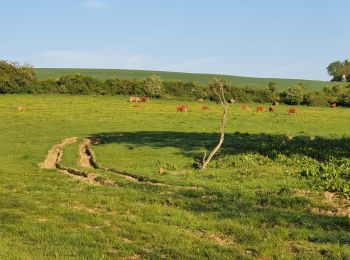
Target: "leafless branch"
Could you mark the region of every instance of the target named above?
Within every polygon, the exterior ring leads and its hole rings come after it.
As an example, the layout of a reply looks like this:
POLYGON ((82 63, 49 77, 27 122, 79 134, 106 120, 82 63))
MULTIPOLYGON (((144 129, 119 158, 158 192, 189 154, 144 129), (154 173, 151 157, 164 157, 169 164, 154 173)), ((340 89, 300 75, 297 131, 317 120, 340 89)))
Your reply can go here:
POLYGON ((220 148, 222 145, 224 141, 225 133, 225 127, 227 120, 227 113, 229 106, 229 105, 225 98, 224 93, 224 87, 222 83, 216 78, 214 78, 214 79, 218 85, 214 87, 214 93, 219 97, 220 103, 223 108, 223 113, 220 128, 220 138, 219 142, 216 146, 211 152, 207 158, 206 157, 206 151, 205 153, 202 161, 202 165, 201 170, 205 170, 207 166, 212 158, 220 148))

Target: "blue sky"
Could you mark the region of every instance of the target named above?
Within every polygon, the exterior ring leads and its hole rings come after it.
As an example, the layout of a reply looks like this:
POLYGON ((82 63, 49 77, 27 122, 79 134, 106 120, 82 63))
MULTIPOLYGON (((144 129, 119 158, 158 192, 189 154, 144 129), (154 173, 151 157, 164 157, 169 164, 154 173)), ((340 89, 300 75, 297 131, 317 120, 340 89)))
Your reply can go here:
POLYGON ((143 69, 192 72, 217 73, 248 76, 316 79, 329 80, 325 69, 330 62, 350 58, 350 36, 348 32, 350 1, 344 0, 154 0, 45 0, 28 1, 14 0, 8 1, 0 0, 0 59, 23 61, 28 62, 37 67, 69 67, 143 69))

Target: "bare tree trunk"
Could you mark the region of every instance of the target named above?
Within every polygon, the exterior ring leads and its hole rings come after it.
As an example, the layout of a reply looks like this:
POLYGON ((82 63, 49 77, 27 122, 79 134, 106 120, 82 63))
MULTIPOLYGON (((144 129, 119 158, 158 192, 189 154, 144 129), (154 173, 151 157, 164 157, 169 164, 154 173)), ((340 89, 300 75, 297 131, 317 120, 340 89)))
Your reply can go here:
POLYGON ((215 93, 219 98, 221 105, 223 108, 223 113, 220 128, 220 138, 219 142, 216 146, 211 152, 207 158, 206 155, 206 151, 205 153, 202 161, 202 165, 201 170, 205 170, 210 161, 220 148, 224 141, 225 133, 225 127, 227 120, 227 113, 229 106, 229 105, 226 100, 224 94, 224 88, 222 83, 216 78, 214 78, 215 80, 218 84, 218 89, 214 88, 215 93))

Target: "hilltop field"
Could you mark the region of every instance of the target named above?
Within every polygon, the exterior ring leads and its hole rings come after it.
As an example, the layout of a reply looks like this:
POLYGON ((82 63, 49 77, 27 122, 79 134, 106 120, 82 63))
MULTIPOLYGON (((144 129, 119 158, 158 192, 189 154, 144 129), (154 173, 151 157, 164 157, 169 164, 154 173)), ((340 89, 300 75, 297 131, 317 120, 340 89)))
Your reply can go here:
MULTIPOLYGON (((230 259, 234 258, 251 259, 331 258, 350 259, 349 179, 350 175, 350 108, 300 107, 298 115, 288 115, 286 105, 279 105, 274 113, 267 112, 257 113, 254 104, 249 105, 250 109, 242 109, 238 103, 230 106, 225 143, 206 171, 197 170, 197 166, 205 151, 209 151, 218 141, 218 130, 221 118, 221 107, 213 102, 199 102, 153 99, 148 103, 129 104, 127 96, 8 95, 0 95, 1 138, 0 152, 0 259, 51 259, 56 258, 109 259, 230 259), (190 110, 185 113, 176 112, 176 105, 187 105, 190 110), (202 105, 210 109, 203 110, 202 105)), ((41 77, 57 75, 63 72, 38 70, 41 77)))
POLYGON ((322 90, 324 87, 336 85, 334 82, 320 81, 313 80, 291 79, 265 78, 246 77, 225 75, 207 74, 186 73, 176 72, 153 71, 139 70, 106 69, 86 69, 54 68, 35 68, 39 79, 58 78, 63 75, 78 73, 102 79, 117 77, 121 79, 144 79, 151 75, 156 75, 160 77, 164 80, 178 80, 186 82, 191 81, 200 83, 206 85, 212 80, 214 76, 224 80, 229 84, 239 87, 244 87, 248 86, 252 88, 266 89, 269 82, 274 82, 279 91, 283 91, 297 84, 302 83, 305 87, 305 91, 322 90))

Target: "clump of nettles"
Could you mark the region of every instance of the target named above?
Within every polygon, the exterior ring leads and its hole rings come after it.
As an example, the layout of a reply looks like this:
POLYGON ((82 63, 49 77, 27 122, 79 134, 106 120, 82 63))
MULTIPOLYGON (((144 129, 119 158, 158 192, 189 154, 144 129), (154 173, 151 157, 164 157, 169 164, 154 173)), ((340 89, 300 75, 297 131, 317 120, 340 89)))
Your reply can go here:
POLYGON ((350 159, 340 159, 332 158, 328 161, 318 163, 316 167, 307 168, 303 171, 303 175, 312 180, 314 186, 325 189, 325 190, 335 192, 339 192, 349 199, 350 197, 350 186, 349 182, 350 178, 350 159))

